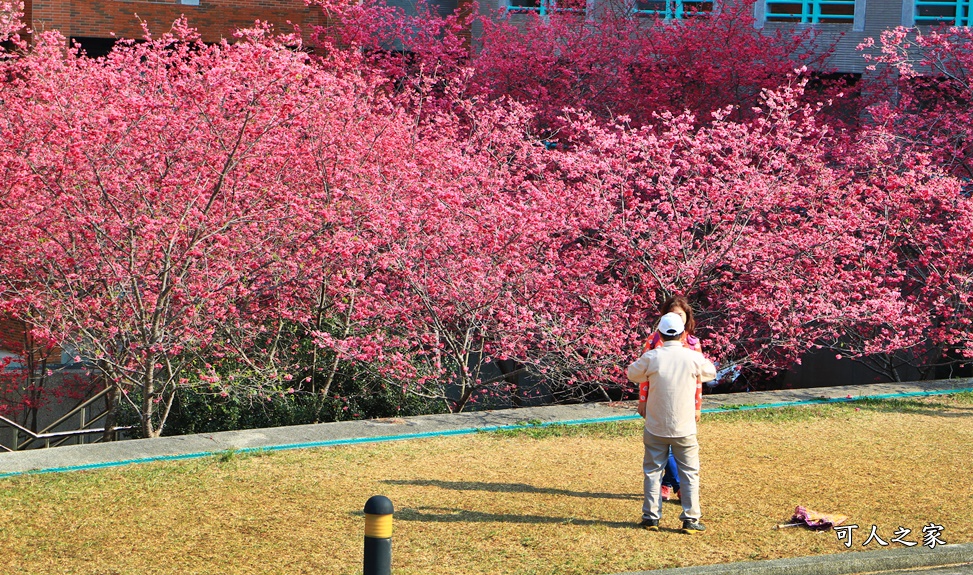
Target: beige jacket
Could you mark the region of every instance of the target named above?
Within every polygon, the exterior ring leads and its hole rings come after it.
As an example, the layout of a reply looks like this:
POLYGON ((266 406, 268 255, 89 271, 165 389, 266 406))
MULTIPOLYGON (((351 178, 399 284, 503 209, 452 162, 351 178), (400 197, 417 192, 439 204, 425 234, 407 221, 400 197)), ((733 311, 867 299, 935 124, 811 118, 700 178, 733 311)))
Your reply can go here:
POLYGON ((696 434, 695 407, 695 397, 698 379, 703 382, 713 380, 716 376, 715 366, 699 352, 684 347, 682 341, 665 341, 662 346, 648 351, 628 367, 627 376, 634 383, 649 382, 646 406, 645 428, 649 433, 661 437, 684 437, 696 434))

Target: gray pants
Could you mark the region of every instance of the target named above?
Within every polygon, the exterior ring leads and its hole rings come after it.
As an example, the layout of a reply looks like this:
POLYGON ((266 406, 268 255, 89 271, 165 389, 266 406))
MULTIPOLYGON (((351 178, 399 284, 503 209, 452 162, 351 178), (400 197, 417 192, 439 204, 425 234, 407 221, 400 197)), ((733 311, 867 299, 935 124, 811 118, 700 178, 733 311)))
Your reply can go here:
POLYGON ((676 438, 658 437, 645 430, 643 435, 644 451, 643 467, 644 479, 644 492, 643 519, 660 520, 662 511, 661 482, 670 447, 678 466, 680 474, 680 497, 683 510, 680 516, 681 520, 699 520, 701 516, 699 497, 699 448, 696 435, 676 438))

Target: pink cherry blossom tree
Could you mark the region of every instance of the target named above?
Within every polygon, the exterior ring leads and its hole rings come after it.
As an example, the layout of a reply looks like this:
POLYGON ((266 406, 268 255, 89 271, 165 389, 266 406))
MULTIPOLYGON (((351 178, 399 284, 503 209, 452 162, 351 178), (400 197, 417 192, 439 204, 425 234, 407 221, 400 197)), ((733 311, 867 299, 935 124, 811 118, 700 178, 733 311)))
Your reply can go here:
POLYGON ((367 226, 356 225, 355 255, 341 269, 354 272, 355 282, 327 281, 328 301, 343 302, 344 328, 341 333, 319 333, 320 345, 347 360, 369 364, 391 384, 401 385, 410 393, 439 401, 454 412, 474 403, 514 397, 521 391, 510 376, 491 369, 499 361, 523 358, 543 340, 537 317, 548 312, 541 303, 553 299, 558 275, 567 276, 557 250, 580 224, 579 199, 566 201, 564 183, 544 176, 547 152, 537 140, 525 139, 523 110, 498 108, 463 112, 463 118, 476 117, 474 126, 465 125, 456 115, 436 114, 403 133, 388 133, 396 151, 375 159, 369 169, 380 166, 387 171, 385 184, 362 189, 354 206, 369 213, 367 226), (339 285, 348 290, 342 298, 339 285))
POLYGON ((20 42, 19 34, 22 30, 23 26, 23 15, 24 5, 22 1, 10 2, 12 1, 4 1, 0 3, 0 42, 11 42, 15 44, 20 42))
MULTIPOLYGON (((814 108, 799 103, 799 88, 766 93, 762 115, 747 123, 734 122, 722 114, 700 129, 692 116, 665 116, 660 130, 587 124, 587 162, 578 162, 578 154, 563 154, 570 170, 563 177, 579 179, 602 193, 603 214, 589 241, 599 245, 607 261, 603 276, 612 278, 629 312, 626 338, 616 338, 609 356, 619 365, 631 354, 631 346, 646 334, 660 301, 672 293, 684 293, 700 305, 701 328, 709 353, 726 361, 747 362, 772 370, 789 366, 811 345, 834 334, 825 319, 850 301, 878 270, 863 275, 848 268, 847 260, 863 247, 845 218, 863 207, 843 199, 849 176, 828 163, 829 130, 815 120, 814 108)), ((876 313, 862 305, 855 313, 876 313)))
MULTIPOLYGON (((859 257, 865 266, 884 272, 875 276, 873 290, 890 289, 899 295, 886 303, 889 313, 876 316, 849 314, 842 326, 843 337, 829 346, 840 354, 856 358, 883 378, 896 381, 917 375, 924 379, 945 375, 972 358, 968 344, 971 319, 968 295, 971 272, 967 248, 962 238, 971 236, 970 198, 963 190, 962 181, 947 173, 946 167, 921 149, 888 129, 876 129, 864 135, 848 162, 855 174, 855 182, 847 188, 849 193, 861 197, 865 210, 856 217, 863 218, 856 226, 866 242, 859 257)), ((868 289, 861 289, 861 297, 873 296, 868 289)))
POLYGON ((867 109, 876 128, 862 135, 858 148, 848 156, 851 165, 872 188, 874 220, 885 222, 877 234, 887 245, 890 281, 898 282, 904 308, 900 326, 877 325, 851 336, 855 342, 853 349, 884 350, 870 357, 869 364, 886 378, 899 379, 904 368, 916 369, 922 377, 933 376, 937 367, 944 375, 973 357, 968 344, 972 320, 968 298, 971 269, 963 238, 971 233, 969 214, 970 202, 971 152, 968 135, 970 123, 970 66, 973 62, 969 29, 944 26, 926 33, 901 27, 882 33, 880 56, 870 57, 876 78, 868 89, 882 96, 867 109), (885 345, 895 334, 903 339, 896 345, 885 345))
POLYGON ((295 267, 287 259, 315 230, 300 224, 317 192, 296 193, 309 170, 316 168, 298 153, 304 141, 331 127, 321 120, 340 119, 355 101, 345 96, 350 86, 310 65, 306 54, 286 49, 285 41, 270 38, 262 28, 244 33, 239 43, 206 46, 181 22, 170 32, 141 44, 124 45, 102 60, 63 54, 61 38, 45 34, 31 52, 15 63, 18 78, 6 88, 3 139, 4 198, 0 208, 6 254, 2 276, 5 308, 55 340, 71 343, 103 373, 117 400, 129 403, 139 414, 143 436, 159 435, 178 387, 189 383, 190 371, 201 370, 207 378, 203 357, 228 353, 227 339, 217 337, 230 317, 266 295, 257 290, 294 280, 295 267))
MULTIPOLYGON (((968 138, 971 88, 969 69, 973 61, 973 51, 970 47, 973 34, 967 27, 944 27, 925 32, 901 27, 883 32, 880 39, 881 53, 877 56, 866 56, 877 76, 870 90, 881 91, 884 97, 868 109, 877 125, 893 125, 895 134, 908 141, 916 152, 923 152, 941 163, 946 170, 966 180, 973 178, 973 149, 968 138)), ((874 45, 874 39, 868 39, 862 46, 874 45)))

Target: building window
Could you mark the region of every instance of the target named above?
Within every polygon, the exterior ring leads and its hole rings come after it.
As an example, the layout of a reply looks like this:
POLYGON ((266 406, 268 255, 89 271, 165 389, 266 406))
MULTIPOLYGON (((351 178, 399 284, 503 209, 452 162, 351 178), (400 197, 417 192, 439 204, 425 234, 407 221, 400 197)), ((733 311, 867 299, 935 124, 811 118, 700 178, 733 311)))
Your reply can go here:
POLYGON ((569 0, 508 0, 506 6, 507 13, 527 13, 532 12, 544 16, 552 12, 565 13, 572 13, 585 14, 585 1, 569 0))
POLYGON ((945 23, 955 26, 973 26, 973 16, 971 16, 971 0, 915 0, 915 25, 936 25, 945 23))
POLYGON ((766 21, 773 22, 818 23, 854 23, 855 15, 855 0, 766 0, 766 21))
POLYGON ((698 14, 704 14, 713 12, 714 1, 684 0, 636 0, 634 7, 634 12, 639 15, 654 16, 667 19, 680 19, 698 14))
POLYGON ((200 2, 199 0, 179 0, 179 4, 186 5, 197 6, 201 3, 200 2))
POLYGON ((116 38, 77 37, 76 37, 70 37, 70 45, 73 47, 78 45, 81 49, 83 54, 90 58, 95 58, 107 56, 111 51, 117 42, 116 38))

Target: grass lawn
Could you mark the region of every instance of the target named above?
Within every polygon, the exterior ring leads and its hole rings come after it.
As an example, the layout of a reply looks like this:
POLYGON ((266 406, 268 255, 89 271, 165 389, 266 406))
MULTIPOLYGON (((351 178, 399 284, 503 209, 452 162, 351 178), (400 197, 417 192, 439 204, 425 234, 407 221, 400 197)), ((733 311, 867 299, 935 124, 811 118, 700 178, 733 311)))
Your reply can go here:
POLYGON ((227 454, 199 460, 147 464, 98 471, 21 476, 0 480, 0 573, 113 575, 190 574, 341 574, 361 572, 364 503, 372 494, 385 494, 395 503, 393 569, 394 574, 602 574, 670 567, 881 549, 877 543, 862 547, 873 525, 887 542, 899 526, 913 530, 907 539, 922 541, 921 527, 933 523, 945 527, 940 537, 948 543, 973 542, 973 496, 970 452, 973 445, 973 393, 916 399, 872 401, 705 415, 700 427, 703 520, 710 530, 694 537, 677 533, 679 504, 666 503, 660 534, 636 529, 641 507, 641 428, 638 422, 549 428, 267 454, 227 454), (790 517, 796 505, 849 516, 858 527, 850 550, 831 532, 772 528, 790 517))

